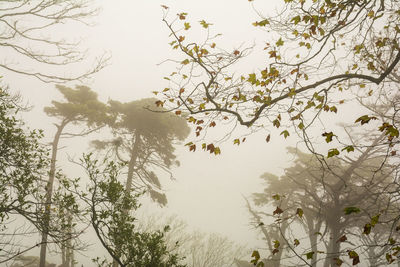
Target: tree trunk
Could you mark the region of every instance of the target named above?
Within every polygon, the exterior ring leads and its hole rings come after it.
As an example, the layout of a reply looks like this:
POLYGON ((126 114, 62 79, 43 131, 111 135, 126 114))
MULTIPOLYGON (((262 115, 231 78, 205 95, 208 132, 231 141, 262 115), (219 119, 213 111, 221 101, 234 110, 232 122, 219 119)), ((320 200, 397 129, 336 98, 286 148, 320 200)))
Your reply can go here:
MULTIPOLYGON (((321 227, 321 221, 318 221, 315 225, 313 220, 312 218, 309 222, 307 219, 308 228, 309 232, 309 239, 311 247, 311 251, 316 252, 318 251, 317 241, 318 237, 317 236, 317 232, 319 232, 321 227)), ((318 257, 318 253, 314 253, 314 257, 312 257, 311 262, 311 266, 316 267, 317 265, 318 257)))
POLYGON ((330 238, 328 247, 327 256, 324 263, 324 267, 329 267, 329 266, 333 267, 336 266, 333 260, 334 258, 338 258, 339 257, 340 247, 340 242, 338 242, 338 241, 340 237, 340 224, 337 222, 334 223, 330 225, 332 225, 330 228, 331 233, 330 234, 330 238))
MULTIPOLYGON (((136 131, 135 136, 133 142, 132 150, 131 151, 130 160, 128 164, 128 169, 126 185, 125 190, 125 195, 130 194, 132 187, 133 178, 134 170, 140 149, 140 133, 136 131)), ((113 262, 112 267, 118 267, 118 263, 114 258, 113 262)), ((117 249, 116 253, 119 254, 118 249, 119 248, 115 248, 117 249)), ((128 210, 124 212, 129 212, 128 210)))
POLYGON ((39 267, 45 267, 46 263, 46 253, 48 238, 49 227, 51 207, 51 202, 53 190, 56 168, 56 162, 59 139, 64 128, 68 123, 65 119, 60 125, 56 125, 57 127, 57 131, 52 144, 52 155, 50 164, 49 179, 46 186, 46 193, 45 212, 43 218, 43 228, 41 244, 40 253, 40 258, 39 267))

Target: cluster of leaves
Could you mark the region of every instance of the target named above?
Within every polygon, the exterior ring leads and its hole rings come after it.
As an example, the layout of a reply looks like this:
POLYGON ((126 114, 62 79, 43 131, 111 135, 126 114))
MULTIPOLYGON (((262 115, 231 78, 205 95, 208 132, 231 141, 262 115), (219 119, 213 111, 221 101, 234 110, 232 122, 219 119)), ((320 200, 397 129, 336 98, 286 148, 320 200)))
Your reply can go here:
MULTIPOLYGON (((164 236, 169 227, 165 227, 163 231, 145 232, 138 231, 135 225, 136 219, 131 214, 140 206, 137 200, 142 193, 131 190, 123 194, 120 193, 125 191, 124 186, 119 180, 120 172, 122 166, 111 162, 103 162, 104 167, 101 171, 98 166, 99 162, 91 158, 91 155, 86 155, 82 160, 82 164, 86 169, 90 182, 88 186, 89 195, 85 192, 80 192, 81 199, 86 203, 87 214, 90 214, 90 221, 97 236, 103 245, 115 261, 121 266, 184 266, 179 263, 180 258, 175 254, 169 252, 164 240, 164 236)), ((94 261, 100 266, 108 266, 107 261, 98 258, 94 261)))
MULTIPOLYGON (((395 70, 400 58, 398 35, 400 31, 397 23, 400 11, 397 1, 302 1, 286 1, 284 10, 274 17, 265 18, 252 24, 280 35, 276 42, 267 44, 264 49, 268 57, 267 66, 262 66, 260 72, 238 75, 232 67, 248 54, 249 49, 235 50, 230 52, 218 47, 214 40, 217 36, 210 34, 211 24, 201 20, 200 24, 207 32, 205 41, 198 42, 186 40, 187 32, 193 29, 188 19, 188 13, 178 13, 176 19, 168 19, 169 7, 163 6, 166 11, 163 19, 171 34, 172 40, 170 44, 173 50, 179 50, 185 59, 179 60, 180 66, 167 79, 171 86, 154 94, 160 94, 165 99, 157 101, 158 105, 167 105, 179 115, 189 112, 187 120, 196 127, 196 137, 208 128, 214 127, 223 121, 237 123, 257 129, 264 129, 266 122, 273 127, 282 129, 280 134, 287 139, 290 135, 290 125, 294 126, 293 130, 303 134, 322 112, 337 113, 340 105, 346 102, 346 90, 356 84, 363 93, 368 86, 372 91, 374 86, 389 82, 391 73, 395 70), (335 100, 337 92, 343 92, 343 100, 335 100)), ((397 128, 385 120, 379 129, 391 138, 398 138, 397 128)), ((342 151, 353 152, 353 147, 344 145, 340 148, 334 147, 328 152, 327 157, 338 156, 342 151)), ((212 145, 203 143, 201 148, 215 154, 219 154, 220 150, 207 149, 212 145)), ((354 118, 355 122, 368 123, 370 117, 354 118)), ((188 143, 190 151, 196 151, 196 142, 188 143)), ((331 132, 326 138, 329 143, 336 134, 331 132)), ((234 138, 234 144, 240 144, 240 139, 234 138)), ((269 133, 266 140, 270 140, 269 133)))
MULTIPOLYGON (((47 149, 39 142, 43 135, 41 131, 28 131, 24 129, 24 123, 18 118, 20 111, 24 109, 21 105, 18 96, 11 96, 6 88, 0 88, 0 196, 0 218, 2 241, 3 247, 1 251, 0 257, 7 259, 10 255, 18 254, 18 251, 14 251, 14 239, 8 239, 6 232, 3 237, 3 231, 7 231, 7 224, 13 215, 20 215, 40 229, 43 223, 42 218, 36 216, 40 213, 41 201, 39 187, 38 187, 49 163, 47 149)), ((13 235, 23 234, 18 232, 13 235)))

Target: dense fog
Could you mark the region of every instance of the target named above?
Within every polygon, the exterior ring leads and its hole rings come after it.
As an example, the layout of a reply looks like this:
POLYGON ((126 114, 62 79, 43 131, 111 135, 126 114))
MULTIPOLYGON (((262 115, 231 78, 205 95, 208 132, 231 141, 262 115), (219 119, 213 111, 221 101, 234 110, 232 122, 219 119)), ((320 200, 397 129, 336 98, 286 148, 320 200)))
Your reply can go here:
POLYGON ((399 266, 398 147, 399 135, 397 115, 399 102, 400 62, 399 36, 400 6, 397 1, 262 0, 208 1, 107 1, 103 0, 61 1, 0 1, 0 83, 0 266, 64 266, 188 266, 192 267, 307 266, 399 266))

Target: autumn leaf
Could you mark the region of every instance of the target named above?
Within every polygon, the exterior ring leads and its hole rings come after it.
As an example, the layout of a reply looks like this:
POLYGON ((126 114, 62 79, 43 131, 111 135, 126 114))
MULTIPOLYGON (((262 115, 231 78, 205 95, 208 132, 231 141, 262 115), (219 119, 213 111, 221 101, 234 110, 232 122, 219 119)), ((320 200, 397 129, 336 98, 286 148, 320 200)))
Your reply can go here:
POLYGON ((355 251, 351 250, 352 251, 348 251, 348 254, 350 258, 351 259, 353 260, 352 265, 356 265, 360 262, 359 257, 357 253, 355 251))
POLYGON ((159 107, 163 107, 164 103, 165 102, 159 100, 155 102, 156 106, 159 107))
POLYGON ((336 242, 338 243, 345 242, 347 239, 346 235, 344 235, 340 237, 336 242))
POLYGON ((278 207, 273 211, 273 215, 278 215, 284 212, 283 211, 283 210, 278 207))
POLYGON ((236 56, 237 56, 241 53, 237 50, 234 50, 233 54, 236 56))
POLYGON ((187 15, 187 13, 183 12, 184 13, 177 14, 180 20, 185 20, 187 15))
POLYGON ((270 140, 270 133, 266 138, 266 139, 267 144, 270 140))
POLYGON ((373 226, 369 223, 367 223, 366 225, 365 223, 363 230, 363 234, 368 235, 370 234, 372 227, 373 226))
POLYGON ((210 151, 211 154, 214 153, 215 148, 213 144, 209 144, 208 146, 207 144, 207 151, 210 151))
POLYGON ((197 145, 193 144, 189 146, 189 151, 191 151, 195 152, 196 148, 196 146, 197 145))

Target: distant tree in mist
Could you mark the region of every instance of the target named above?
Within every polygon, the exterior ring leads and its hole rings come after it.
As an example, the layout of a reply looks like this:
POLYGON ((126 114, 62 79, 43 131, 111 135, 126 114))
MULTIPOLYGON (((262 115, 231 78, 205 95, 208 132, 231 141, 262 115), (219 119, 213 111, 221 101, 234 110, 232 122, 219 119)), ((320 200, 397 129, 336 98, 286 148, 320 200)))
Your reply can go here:
MULTIPOLYGON (((35 256, 26 256, 20 255, 13 260, 13 262, 10 267, 36 267, 38 266, 40 261, 39 257, 35 256)), ((45 267, 55 267, 58 265, 50 263, 46 262, 45 267)))
POLYGON ((158 214, 140 216, 139 223, 138 222, 139 229, 146 231, 152 231, 160 229, 168 225, 170 229, 165 235, 165 240, 168 250, 185 257, 183 261, 188 267, 195 267, 199 266, 206 267, 215 267, 213 266, 225 267, 236 266, 234 263, 236 259, 243 259, 249 257, 250 249, 243 245, 238 244, 231 240, 227 237, 220 234, 197 231, 191 230, 187 223, 175 216, 163 216, 158 214))
MULTIPOLYGON (((45 223, 42 235, 41 256, 41 260, 40 267, 43 267, 46 257, 47 236, 51 215, 50 213, 55 179, 57 170, 56 165, 60 139, 63 137, 84 136, 98 129, 107 123, 110 118, 107 115, 107 106, 97 99, 97 93, 93 92, 88 86, 76 86, 75 89, 60 85, 55 86, 61 94, 62 94, 66 101, 62 102, 56 101, 52 101, 52 106, 46 107, 44 109, 45 113, 49 116, 57 118, 59 121, 55 125, 57 129, 52 142, 50 169, 49 170, 49 178, 46 187, 46 193, 44 217, 45 223), (81 130, 77 133, 65 133, 65 128, 70 125, 80 126, 81 130)), ((71 261, 66 259, 67 262, 71 261)))
POLYGON ((105 141, 101 140, 97 140, 92 142, 97 149, 105 149, 120 162, 126 163, 127 167, 126 192, 135 189, 146 190, 150 195, 152 199, 162 205, 166 205, 167 199, 165 195, 161 190, 161 184, 158 177, 160 172, 167 172, 172 177, 170 169, 173 165, 179 165, 174 152, 174 143, 185 139, 190 131, 185 119, 179 117, 174 114, 168 113, 163 109, 154 106, 155 99, 150 98, 124 103, 114 100, 109 101, 110 112, 115 119, 109 126, 115 139, 105 141))
MULTIPOLYGON (((252 216, 256 221, 270 247, 271 258, 276 260, 278 265, 282 255, 278 253, 284 249, 289 254, 297 253, 300 257, 304 257, 304 262, 310 266, 316 266, 322 261, 324 266, 329 266, 343 262, 343 257, 349 249, 349 244, 355 243, 362 247, 359 257, 356 253, 349 259, 356 263, 364 256, 372 260, 374 256, 383 256, 377 251, 369 251, 371 247, 378 245, 369 239, 376 236, 378 232, 372 235, 371 230, 376 227, 382 235, 382 230, 386 229, 383 239, 394 238, 397 234, 390 234, 390 225, 387 220, 399 211, 400 206, 393 199, 387 198, 390 193, 389 188, 393 180, 393 168, 388 165, 382 165, 386 159, 380 154, 380 148, 373 144, 381 141, 382 135, 371 139, 370 149, 363 151, 354 159, 337 157, 326 161, 330 169, 324 169, 313 154, 306 154, 294 149, 289 149, 290 153, 296 156, 293 166, 285 169, 285 174, 280 177, 267 173, 260 177, 265 180, 266 186, 263 193, 257 193, 253 195, 255 204, 258 208, 249 207, 252 216), (363 232, 354 232, 359 226, 364 226, 363 232), (308 241, 304 240, 303 235, 308 236, 308 241), (271 224, 266 222, 274 220, 271 224), (305 230, 300 233, 298 229, 305 230)), ((383 251, 388 252, 386 247, 383 251)))

